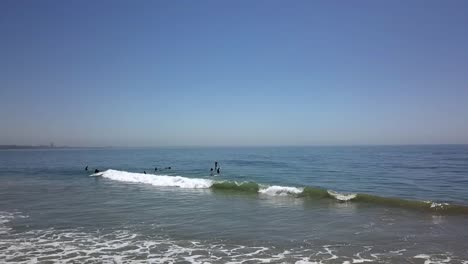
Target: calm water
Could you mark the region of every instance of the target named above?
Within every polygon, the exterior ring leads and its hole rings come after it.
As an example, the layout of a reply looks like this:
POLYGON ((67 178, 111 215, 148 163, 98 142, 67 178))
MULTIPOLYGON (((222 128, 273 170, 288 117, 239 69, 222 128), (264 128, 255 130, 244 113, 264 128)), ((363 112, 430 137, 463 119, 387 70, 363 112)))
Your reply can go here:
POLYGON ((314 263, 468 263, 468 146, 387 146, 383 147, 338 147, 214 148, 18 150, 0 151, 0 262, 85 263, 314 263), (216 159, 222 168, 219 176, 209 176, 216 159), (83 170, 87 164, 91 170, 98 168, 104 172, 96 176, 83 170), (155 172, 154 167, 163 168, 169 166, 173 169, 155 172), (253 182, 239 186, 234 183, 253 182))

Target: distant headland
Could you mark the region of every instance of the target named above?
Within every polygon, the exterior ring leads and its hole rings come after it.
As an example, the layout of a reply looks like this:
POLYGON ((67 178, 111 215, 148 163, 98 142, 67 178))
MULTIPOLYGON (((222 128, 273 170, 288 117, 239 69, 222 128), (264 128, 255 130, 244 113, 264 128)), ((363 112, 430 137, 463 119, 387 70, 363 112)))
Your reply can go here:
POLYGON ((56 146, 52 144, 50 145, 0 145, 0 150, 9 149, 58 149, 69 148, 73 148, 75 147, 65 146, 56 146))

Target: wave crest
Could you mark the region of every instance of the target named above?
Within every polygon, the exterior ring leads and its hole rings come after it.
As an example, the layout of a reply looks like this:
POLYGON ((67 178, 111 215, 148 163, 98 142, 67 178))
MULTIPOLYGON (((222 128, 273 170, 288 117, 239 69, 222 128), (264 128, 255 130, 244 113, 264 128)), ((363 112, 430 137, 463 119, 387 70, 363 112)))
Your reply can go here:
POLYGON ((468 206, 460 205, 454 205, 446 203, 440 203, 429 201, 408 200, 399 198, 385 197, 374 195, 358 193, 354 193, 346 194, 324 189, 313 187, 303 187, 305 188, 282 186, 261 186, 257 183, 253 182, 215 181, 210 179, 190 178, 179 176, 158 175, 137 173, 114 170, 110 170, 90 175, 91 176, 101 176, 113 180, 126 182, 150 184, 156 186, 161 186, 200 189, 210 189, 214 191, 219 191, 238 192, 254 194, 263 194, 271 196, 290 196, 298 198, 317 199, 331 199, 341 202, 366 203, 384 206, 398 207, 417 210, 449 214, 468 214, 468 206))
POLYGON ((329 190, 327 192, 336 199, 340 201, 348 201, 353 199, 356 198, 357 194, 344 194, 329 190))
POLYGON ((136 173, 114 170, 110 170, 91 175, 94 176, 101 176, 110 179, 118 181, 149 184, 156 186, 178 187, 182 188, 203 189, 209 188, 213 185, 213 181, 208 179, 203 179, 189 178, 178 176, 157 175, 149 174, 136 173))
POLYGON ((303 188, 290 187, 278 186, 268 186, 270 187, 263 188, 259 190, 259 193, 265 194, 273 196, 278 196, 297 195, 303 192, 303 188))

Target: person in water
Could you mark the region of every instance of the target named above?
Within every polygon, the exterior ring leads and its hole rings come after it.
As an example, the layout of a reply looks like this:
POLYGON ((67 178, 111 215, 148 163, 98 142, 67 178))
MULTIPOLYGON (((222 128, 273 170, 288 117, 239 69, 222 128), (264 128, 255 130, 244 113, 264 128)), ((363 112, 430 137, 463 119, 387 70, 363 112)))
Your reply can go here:
POLYGON ((98 173, 101 172, 97 169, 95 169, 94 173, 98 173))
POLYGON ((85 171, 88 171, 88 166, 86 166, 85 169, 85 171))
POLYGON ((144 171, 144 174, 146 174, 146 171, 144 171))
POLYGON ((156 166, 155 171, 158 171, 158 168, 156 166))
POLYGON ((217 170, 218 164, 217 160, 216 162, 215 160, 215 170, 217 170))
POLYGON ((211 168, 210 171, 210 176, 213 176, 213 168, 211 168))
POLYGON ((220 174, 220 167, 218 167, 217 170, 217 174, 220 174))

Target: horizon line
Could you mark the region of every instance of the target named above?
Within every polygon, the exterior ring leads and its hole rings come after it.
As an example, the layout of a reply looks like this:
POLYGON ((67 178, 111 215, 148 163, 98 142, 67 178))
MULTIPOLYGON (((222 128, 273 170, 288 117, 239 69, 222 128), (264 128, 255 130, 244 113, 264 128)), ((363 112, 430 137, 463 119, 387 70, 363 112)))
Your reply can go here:
POLYGON ((468 145, 468 143, 409 143, 405 144, 307 144, 299 145, 295 144, 269 145, 170 145, 148 146, 115 146, 111 145, 105 146, 67 146, 69 145, 55 146, 51 147, 51 146, 41 144, 35 145, 24 145, 8 144, 0 145, 0 149, 6 150, 23 149, 78 149, 95 148, 93 149, 101 148, 99 149, 108 148, 134 149, 155 148, 238 148, 261 147, 368 147, 401 146, 459 146, 468 145))

